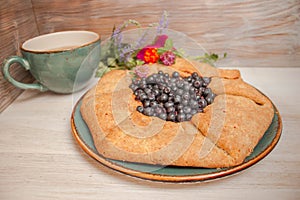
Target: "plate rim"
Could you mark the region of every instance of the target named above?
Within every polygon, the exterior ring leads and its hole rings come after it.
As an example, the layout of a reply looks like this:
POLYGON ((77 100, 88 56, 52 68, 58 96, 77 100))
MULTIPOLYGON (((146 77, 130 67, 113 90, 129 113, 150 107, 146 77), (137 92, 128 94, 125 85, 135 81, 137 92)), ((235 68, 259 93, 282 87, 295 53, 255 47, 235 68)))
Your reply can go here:
MULTIPOLYGON (((144 172, 122 166, 116 163, 112 162, 103 156, 99 154, 97 154, 92 150, 86 144, 83 140, 78 133, 75 123, 75 113, 79 103, 80 103, 87 92, 80 97, 80 98, 76 103, 73 109, 71 116, 71 131, 73 136, 81 148, 90 156, 104 166, 130 176, 152 181, 165 182, 185 183, 188 182, 201 182, 223 178, 236 174, 252 166, 257 163, 264 158, 274 149, 278 142, 281 136, 282 132, 282 119, 280 114, 276 106, 272 103, 274 110, 274 115, 277 114, 278 120, 278 128, 275 136, 272 141, 263 152, 260 153, 255 157, 239 165, 231 167, 225 170, 218 171, 205 174, 181 175, 173 175, 157 174, 146 172, 144 172)), ((267 98, 272 102, 267 96, 263 94, 267 98)))

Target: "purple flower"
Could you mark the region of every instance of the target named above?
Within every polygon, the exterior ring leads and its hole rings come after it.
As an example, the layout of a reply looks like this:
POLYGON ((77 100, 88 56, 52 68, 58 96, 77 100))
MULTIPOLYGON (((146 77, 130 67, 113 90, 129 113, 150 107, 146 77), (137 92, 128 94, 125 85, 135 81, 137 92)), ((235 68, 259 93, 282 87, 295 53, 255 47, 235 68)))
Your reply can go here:
POLYGON ((166 11, 165 10, 159 22, 157 29, 157 34, 162 34, 165 28, 166 29, 168 26, 168 15, 166 11))
POLYGON ((139 67, 138 65, 135 69, 135 74, 140 78, 148 77, 147 76, 149 72, 149 69, 147 65, 140 65, 139 67))

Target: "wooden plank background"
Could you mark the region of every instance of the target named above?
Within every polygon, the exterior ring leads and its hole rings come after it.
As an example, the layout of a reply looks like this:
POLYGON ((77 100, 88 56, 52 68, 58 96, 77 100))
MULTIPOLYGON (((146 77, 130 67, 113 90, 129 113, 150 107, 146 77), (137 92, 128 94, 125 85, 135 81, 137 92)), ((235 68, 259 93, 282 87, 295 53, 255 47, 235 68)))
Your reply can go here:
MULTIPOLYGON (((31 0, 1 0, 0 3, 0 62, 1 66, 4 59, 9 56, 14 55, 21 55, 20 52, 19 47, 21 43, 30 38, 38 35, 38 32, 35 18, 32 7, 31 0)), ((23 90, 16 88, 4 79, 2 73, 0 73, 0 113, 20 94, 23 90)), ((18 65, 14 65, 11 71, 12 75, 18 80, 24 82, 32 82, 33 80, 32 76, 26 71, 18 65)))
MULTIPOLYGON (((1 1, 0 8, 1 21, 0 26, 0 36, 1 40, 0 47, 0 62, 2 63, 4 58, 10 55, 19 54, 18 46, 27 39, 36 35, 65 30, 78 30, 83 29, 98 32, 104 40, 110 35, 113 25, 117 25, 128 19, 134 19, 145 25, 158 21, 163 11, 169 11, 169 28, 185 33, 203 45, 209 52, 222 53, 227 52, 228 58, 222 61, 221 65, 228 67, 300 67, 300 0, 294 0, 285 1, 279 0, 265 0, 261 1, 251 0, 247 1, 237 0, 220 1, 216 0, 195 1, 191 0, 179 1, 157 0, 148 1, 144 0, 140 1, 130 0, 123 1, 115 0, 55 0, 51 1, 45 0, 11 0, 9 1, 1 1)), ((0 112, 4 110, 18 95, 21 91, 8 84, 0 74, 0 112)), ((19 80, 33 81, 32 77, 17 65, 13 70, 14 76, 19 80)))

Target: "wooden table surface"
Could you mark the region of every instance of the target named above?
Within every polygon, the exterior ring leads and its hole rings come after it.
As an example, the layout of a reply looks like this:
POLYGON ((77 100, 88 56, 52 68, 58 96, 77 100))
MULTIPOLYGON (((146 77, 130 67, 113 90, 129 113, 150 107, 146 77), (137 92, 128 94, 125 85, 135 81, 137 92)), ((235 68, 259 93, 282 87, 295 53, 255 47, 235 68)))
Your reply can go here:
POLYGON ((50 92, 42 93, 34 91, 25 91, 16 101, 0 114, 0 199, 31 199, 120 199, 210 199, 228 199, 232 200, 249 199, 292 199, 300 199, 300 138, 299 134, 300 122, 300 68, 240 68, 245 80, 256 87, 270 97, 279 110, 283 120, 283 130, 281 138, 274 150, 264 159, 255 165, 241 173, 219 180, 201 183, 185 184, 164 183, 147 181, 125 175, 107 168, 88 156, 79 146, 72 135, 70 125, 70 117, 74 104, 84 91, 73 95, 58 95, 50 92))

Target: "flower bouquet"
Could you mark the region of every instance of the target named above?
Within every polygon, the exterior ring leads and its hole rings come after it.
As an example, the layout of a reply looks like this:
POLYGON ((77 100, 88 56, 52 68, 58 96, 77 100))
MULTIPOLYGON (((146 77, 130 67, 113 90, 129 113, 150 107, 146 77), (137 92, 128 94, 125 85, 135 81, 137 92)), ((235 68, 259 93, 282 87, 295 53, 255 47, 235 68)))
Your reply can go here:
MULTIPOLYGON (((108 72, 115 69, 134 70, 134 75, 141 77, 147 76, 148 66, 154 63, 159 63, 168 66, 172 65, 176 61, 176 57, 182 57, 208 63, 212 65, 221 57, 214 53, 209 53, 199 44, 195 41, 191 39, 186 35, 180 32, 168 29, 168 22, 167 13, 164 12, 159 22, 159 23, 150 24, 145 28, 141 27, 140 23, 135 20, 130 20, 126 21, 120 26, 113 28, 112 36, 101 44, 101 60, 96 75, 97 77, 101 77, 108 72), (130 25, 137 27, 136 29, 124 31, 130 25)), ((223 56, 224 59, 226 57, 226 53, 223 56)))

